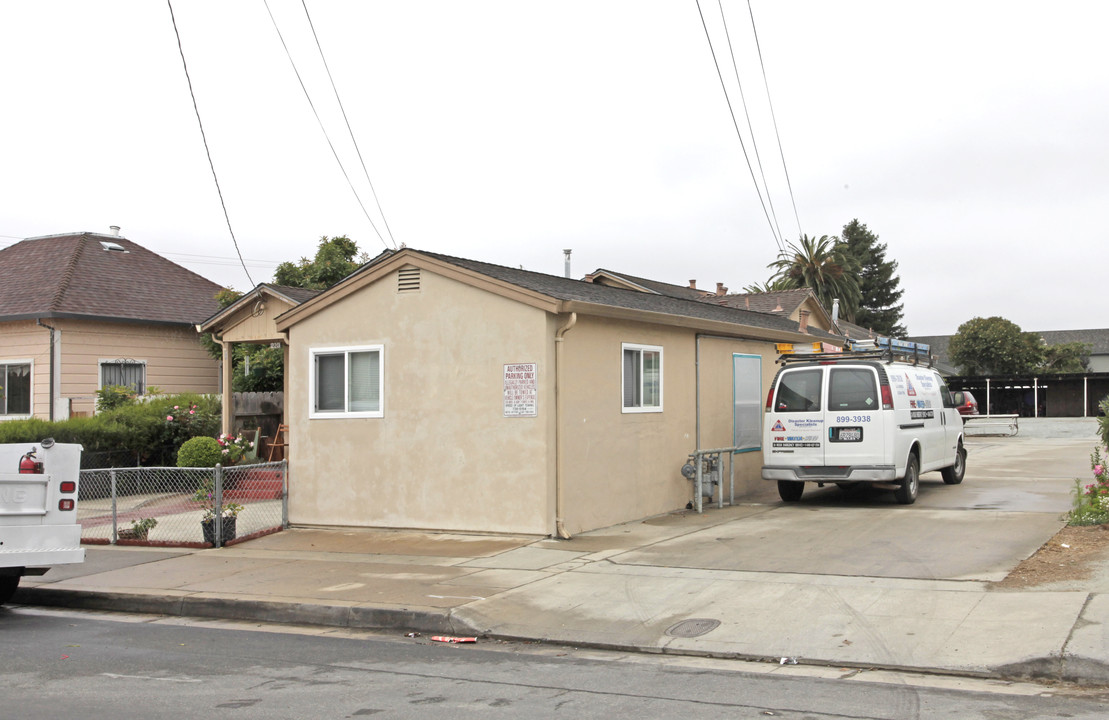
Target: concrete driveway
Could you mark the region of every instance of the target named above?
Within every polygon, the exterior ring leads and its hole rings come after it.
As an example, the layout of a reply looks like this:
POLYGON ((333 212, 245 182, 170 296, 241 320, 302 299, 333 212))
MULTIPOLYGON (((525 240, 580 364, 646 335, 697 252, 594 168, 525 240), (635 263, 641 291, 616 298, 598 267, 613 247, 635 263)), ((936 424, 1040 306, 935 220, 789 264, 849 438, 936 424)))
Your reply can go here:
POLYGON ((1075 478, 1090 478, 1089 457, 1096 441, 1092 419, 1041 423, 1026 420, 1018 437, 967 437, 967 472, 962 485, 945 486, 938 472, 923 474, 918 498, 914 506, 897 505, 890 492, 870 491, 849 493, 832 486, 821 489, 809 484, 800 503, 768 502, 764 505, 734 508, 738 519, 615 556, 612 563, 724 570, 937 580, 999 581, 1063 527, 1075 478))

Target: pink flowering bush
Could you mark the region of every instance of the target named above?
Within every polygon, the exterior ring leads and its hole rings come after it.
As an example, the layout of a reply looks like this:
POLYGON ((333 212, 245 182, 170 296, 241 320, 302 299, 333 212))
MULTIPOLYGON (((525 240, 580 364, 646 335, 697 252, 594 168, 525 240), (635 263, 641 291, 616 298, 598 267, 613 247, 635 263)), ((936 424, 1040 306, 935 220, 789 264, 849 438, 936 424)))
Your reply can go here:
POLYGON ((240 434, 236 436, 228 434, 220 434, 216 439, 221 448, 221 452, 223 456, 222 464, 227 465, 235 464, 241 460, 248 451, 254 448, 254 442, 245 438, 240 434))
POLYGON ((1106 458, 1102 456, 1101 447, 1096 447, 1091 456, 1092 483, 1085 483, 1081 480, 1075 480, 1073 507, 1069 520, 1070 525, 1089 525, 1109 523, 1109 469, 1106 458))

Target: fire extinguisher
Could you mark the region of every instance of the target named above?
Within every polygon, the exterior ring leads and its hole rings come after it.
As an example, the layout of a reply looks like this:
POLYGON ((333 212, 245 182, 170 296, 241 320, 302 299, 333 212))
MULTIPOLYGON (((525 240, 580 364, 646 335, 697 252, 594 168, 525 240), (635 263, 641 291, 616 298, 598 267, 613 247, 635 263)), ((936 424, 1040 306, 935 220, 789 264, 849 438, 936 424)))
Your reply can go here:
POLYGON ((33 448, 21 457, 19 464, 19 474, 43 474, 43 462, 36 460, 35 450, 33 448))

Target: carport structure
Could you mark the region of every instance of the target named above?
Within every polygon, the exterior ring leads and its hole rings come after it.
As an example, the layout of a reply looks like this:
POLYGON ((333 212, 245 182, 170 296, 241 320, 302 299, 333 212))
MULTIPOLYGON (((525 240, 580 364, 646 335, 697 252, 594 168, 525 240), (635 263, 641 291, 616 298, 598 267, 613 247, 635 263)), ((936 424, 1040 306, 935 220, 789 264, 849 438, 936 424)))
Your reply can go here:
POLYGON ((1109 395, 1109 372, 1043 375, 955 376, 947 378, 950 389, 970 391, 975 395, 983 414, 1015 414, 1024 417, 1093 417, 1099 414, 1098 404, 1109 395))
MULTIPOLYGON (((234 411, 232 399, 232 380, 233 374, 232 351, 235 344, 279 344, 283 349, 283 366, 287 371, 289 360, 288 334, 277 329, 276 318, 319 294, 317 290, 262 283, 196 327, 199 332, 212 334, 213 339, 222 347, 221 384, 224 400, 222 404, 222 433, 233 433, 234 411)), ((281 423, 287 425, 287 418, 283 407, 281 423)), ((288 376, 286 371, 283 389, 288 390, 288 376)))

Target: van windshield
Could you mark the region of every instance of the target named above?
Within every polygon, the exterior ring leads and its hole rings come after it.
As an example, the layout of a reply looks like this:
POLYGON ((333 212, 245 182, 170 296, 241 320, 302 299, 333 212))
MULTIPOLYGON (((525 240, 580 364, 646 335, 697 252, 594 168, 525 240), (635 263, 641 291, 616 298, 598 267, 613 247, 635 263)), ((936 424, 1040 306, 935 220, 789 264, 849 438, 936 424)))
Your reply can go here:
POLYGON ((800 370, 783 374, 780 380, 775 410, 779 412, 798 412, 819 411, 823 376, 821 368, 811 370, 800 370))
POLYGON ((875 410, 879 408, 879 399, 874 372, 867 368, 833 368, 831 372, 829 392, 829 411, 848 411, 875 410))

